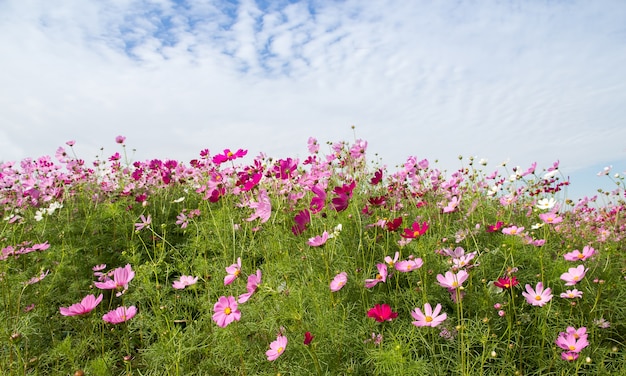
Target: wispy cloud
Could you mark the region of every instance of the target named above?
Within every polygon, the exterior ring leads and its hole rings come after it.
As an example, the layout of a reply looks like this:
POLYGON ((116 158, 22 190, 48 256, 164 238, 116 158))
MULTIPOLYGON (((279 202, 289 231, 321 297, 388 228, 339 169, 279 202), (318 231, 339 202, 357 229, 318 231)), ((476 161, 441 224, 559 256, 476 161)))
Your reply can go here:
POLYGON ((457 155, 473 155, 525 165, 537 161, 544 166, 559 158, 564 169, 572 171, 607 161, 624 159, 626 80, 626 5, 619 1, 569 2, 483 1, 479 2, 379 1, 181 1, 79 1, 62 6, 45 2, 12 0, 0 3, 0 51, 2 55, 0 82, 1 159, 10 160, 50 153, 68 139, 75 139, 88 160, 101 146, 112 147, 113 136, 124 133, 130 146, 138 148, 136 158, 169 157, 189 160, 204 148, 242 147, 280 155, 304 154, 307 136, 317 136, 321 141, 352 138, 351 124, 357 126, 357 137, 369 140, 371 149, 392 165, 411 155, 440 160, 444 167, 455 168, 457 155))

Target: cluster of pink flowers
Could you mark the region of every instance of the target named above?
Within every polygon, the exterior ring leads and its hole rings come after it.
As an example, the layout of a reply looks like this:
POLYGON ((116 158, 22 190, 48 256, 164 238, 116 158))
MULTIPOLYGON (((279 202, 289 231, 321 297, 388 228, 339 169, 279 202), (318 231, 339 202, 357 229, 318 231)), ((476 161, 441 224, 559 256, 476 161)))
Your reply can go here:
POLYGON ((586 331, 586 327, 582 327, 577 329, 573 327, 567 327, 565 332, 560 332, 555 342, 558 347, 565 350, 561 355, 562 359, 568 361, 573 361, 578 359, 580 351, 589 345, 588 339, 588 335, 586 331))

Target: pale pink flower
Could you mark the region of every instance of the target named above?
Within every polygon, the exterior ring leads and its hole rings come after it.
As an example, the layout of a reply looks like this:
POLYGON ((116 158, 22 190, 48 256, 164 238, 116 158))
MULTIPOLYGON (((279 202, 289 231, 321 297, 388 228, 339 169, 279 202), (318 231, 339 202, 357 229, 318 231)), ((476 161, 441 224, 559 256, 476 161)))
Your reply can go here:
POLYGON ((93 294, 84 297, 80 303, 76 303, 68 307, 59 307, 61 315, 67 316, 71 316, 87 314, 91 311, 101 302, 103 298, 103 294, 100 294, 97 299, 93 294))
POLYGON ((450 271, 446 271, 445 275, 439 274, 437 275, 437 279, 440 285, 441 286, 453 290, 461 287, 462 283, 468 278, 469 274, 464 270, 460 270, 457 274, 450 271))
POLYGON ((380 263, 376 265, 379 272, 374 279, 366 279, 365 282, 365 287, 367 288, 371 288, 373 287, 380 282, 386 282, 386 280, 388 273, 387 269, 387 265, 383 263, 380 263))
POLYGON ((134 225, 136 229, 136 231, 140 231, 144 229, 149 227, 151 223, 151 217, 149 214, 147 218, 142 214, 140 217, 141 222, 135 223, 134 225))
POLYGON ((346 272, 342 272, 338 274, 337 274, 331 282, 330 285, 330 290, 333 292, 340 291, 347 282, 347 274, 346 272))
POLYGON ((552 224, 556 224, 561 223, 563 219, 555 213, 549 212, 551 213, 545 213, 539 214, 539 218, 545 223, 552 224))
POLYGON ((178 280, 174 281, 172 285, 173 289, 183 289, 186 287, 194 284, 197 283, 198 277, 195 277, 191 276, 181 275, 178 280))
POLYGON ((582 265, 577 266, 579 267, 573 268, 569 268, 568 272, 563 273, 560 278, 566 282, 565 285, 570 286, 574 285, 581 281, 584 277, 586 273, 587 269, 582 265))
POLYGON ((402 260, 396 263, 395 264, 395 269, 399 272, 410 272, 414 270, 418 269, 423 265, 423 261, 421 258, 418 258, 414 259, 402 260))
POLYGON ((536 306, 543 306, 552 299, 551 288, 544 288, 542 282, 538 282, 534 290, 530 284, 525 284, 526 292, 522 292, 522 294, 526 299, 529 304, 536 306))
POLYGON ((277 335, 277 339, 270 344, 270 349, 266 353, 268 361, 273 361, 277 359, 285 350, 288 343, 287 337, 281 334, 277 335))
POLYGON ((246 303, 249 299, 257 290, 262 281, 262 275, 261 270, 257 269, 256 274, 252 274, 248 276, 246 288, 248 292, 240 295, 238 298, 238 303, 246 303))
POLYGON ((393 260, 390 256, 386 256, 384 259, 384 260, 387 264, 389 267, 393 268, 395 264, 398 260, 400 255, 399 252, 395 252, 393 260))
POLYGON ((222 295, 214 305, 214 313, 212 317, 216 324, 221 327, 225 327, 234 321, 239 321, 241 317, 241 313, 238 309, 238 305, 237 302, 233 296, 226 297, 222 295))
POLYGON ((583 261, 591 257, 596 254, 596 250, 593 248, 589 246, 585 246, 582 252, 578 250, 575 250, 569 253, 564 254, 563 258, 567 261, 583 261))
POLYGON ((102 319, 106 322, 113 324, 118 324, 124 322, 133 318, 137 314, 137 310, 135 306, 126 307, 122 306, 103 315, 102 319))
POLYGON ((308 245, 312 246, 313 247, 317 247, 322 245, 326 243, 326 242, 329 238, 329 233, 325 230, 321 236, 318 236, 320 235, 308 239, 308 245))
POLYGON ((25 282, 25 285, 31 285, 35 283, 37 283, 44 279, 49 273, 49 270, 46 270, 46 272, 41 272, 39 276, 34 277, 25 282))
POLYGON ((579 354, 575 352, 572 351, 562 352, 561 357, 562 359, 571 362, 577 360, 579 356, 579 354))
POLYGON ((255 209, 255 212, 245 221, 252 221, 257 218, 259 218, 261 223, 264 223, 268 221, 271 215, 272 206, 271 205, 271 201, 265 189, 260 189, 257 202, 251 202, 249 205, 250 208, 255 209))
POLYGON ((237 258, 237 263, 233 264, 228 267, 224 268, 228 274, 224 277, 224 285, 227 285, 231 283, 240 275, 241 271, 241 258, 237 258))
POLYGON ((434 311, 429 303, 425 303, 423 312, 418 308, 411 312, 412 317, 418 321, 412 321, 413 325, 420 327, 425 326, 435 327, 447 319, 447 313, 438 314, 441 310, 441 304, 437 304, 434 311))
POLYGON ((123 144, 126 138, 126 137, 119 135, 121 136, 116 136, 115 141, 115 142, 119 144, 123 144))
POLYGON ((503 234, 512 235, 519 235, 524 231, 524 227, 511 226, 509 227, 503 228, 502 231, 503 234))
POLYGON ((567 290, 559 295, 561 296, 559 297, 567 299, 581 298, 583 294, 583 292, 576 289, 572 289, 574 290, 567 290))

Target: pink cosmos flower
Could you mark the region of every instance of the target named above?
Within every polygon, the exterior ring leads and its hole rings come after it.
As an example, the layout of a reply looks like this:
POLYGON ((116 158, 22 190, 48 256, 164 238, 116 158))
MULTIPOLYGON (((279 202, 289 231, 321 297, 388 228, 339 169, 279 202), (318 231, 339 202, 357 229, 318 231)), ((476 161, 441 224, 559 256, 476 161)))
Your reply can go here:
POLYGON ((233 264, 228 267, 224 268, 228 274, 224 277, 224 285, 227 285, 231 283, 240 275, 241 271, 241 257, 237 258, 237 263, 233 264))
POLYGON ((581 281, 585 275, 587 270, 584 265, 580 265, 575 268, 569 268, 568 272, 561 274, 560 278, 566 282, 565 285, 570 286, 574 285, 581 281))
POLYGON ((441 286, 450 289, 455 289, 460 288, 463 282, 468 278, 469 274, 464 270, 460 270, 457 274, 450 271, 446 271, 445 275, 439 274, 437 275, 437 279, 440 285, 441 286))
POLYGON ((411 312, 412 317, 418 321, 413 321, 412 324, 418 327, 426 326, 435 327, 447 319, 447 313, 438 314, 441 310, 441 304, 437 304, 434 311, 429 303, 425 303, 423 312, 418 308, 411 312))
POLYGON ((399 252, 395 252, 393 260, 390 256, 386 256, 384 259, 388 266, 392 268, 394 267, 399 258, 399 252))
POLYGON ((126 137, 120 135, 115 138, 115 142, 119 144, 123 144, 126 138, 126 137))
POLYGON ((124 267, 116 268, 113 272, 113 279, 107 278, 102 282, 94 282, 95 286, 100 289, 114 289, 119 291, 119 292, 115 295, 119 296, 123 294, 127 291, 129 282, 134 278, 135 274, 129 263, 124 267))
POLYGON ((44 271, 46 272, 41 272, 39 276, 36 276, 32 278, 25 282, 25 285, 31 285, 35 283, 37 283, 44 279, 49 273, 49 270, 44 271))
POLYGON ((319 236, 319 235, 308 239, 308 245, 312 246, 313 247, 317 247, 322 245, 326 243, 326 242, 329 238, 329 233, 325 230, 321 236, 319 236))
POLYGON ((257 218, 259 218, 261 223, 264 223, 268 221, 271 215, 271 208, 272 210, 271 202, 266 190, 260 189, 257 202, 251 202, 249 205, 250 208, 255 209, 255 212, 245 221, 252 221, 257 218))
POLYGON ((414 270, 418 269, 423 265, 423 261, 421 258, 418 258, 414 259, 402 260, 396 263, 395 262, 394 268, 399 272, 410 272, 414 270))
POLYGON ((257 290, 262 281, 262 275, 261 270, 257 269, 256 274, 249 275, 248 278, 246 288, 248 292, 240 295, 238 298, 238 303, 246 303, 249 299, 257 290))
POLYGON ((393 312, 389 305, 385 304, 377 304, 367 312, 367 316, 373 318, 378 322, 391 321, 398 316, 398 312, 393 312))
POLYGON ((103 294, 100 294, 98 298, 93 295, 88 295, 82 299, 83 300, 79 303, 74 304, 69 307, 59 307, 61 315, 68 316, 73 316, 86 314, 93 310, 103 299, 103 294))
POLYGON ((214 313, 212 319, 216 322, 218 326, 225 327, 234 321, 239 321, 241 317, 241 313, 238 309, 238 305, 237 302, 233 296, 226 297, 222 295, 214 305, 214 313))
POLYGON ((567 290, 559 295, 561 296, 559 297, 567 299, 581 298, 583 294, 583 292, 576 289, 572 289, 574 290, 567 290))
POLYGON ((288 341, 287 337, 281 334, 277 335, 277 339, 270 344, 270 349, 266 353, 268 361, 274 361, 285 351, 288 341))
POLYGON ((511 226, 509 227, 503 228, 502 231, 503 234, 512 235, 519 235, 523 232, 524 228, 524 227, 511 226))
POLYGON ((561 332, 555 341, 556 345, 565 350, 572 352, 579 353, 583 348, 587 347, 589 343, 587 339, 586 328, 584 327, 579 329, 584 329, 584 333, 580 334, 572 327, 568 327, 569 332, 561 332))
POLYGON ((555 213, 541 213, 543 214, 539 214, 539 218, 545 223, 550 224, 556 224, 561 223, 563 219, 555 213))
POLYGON ((386 280, 388 273, 387 269, 387 265, 383 263, 380 263, 376 265, 379 272, 374 279, 366 279, 365 282, 365 287, 367 288, 371 288, 373 287, 380 282, 386 282, 386 280))
POLYGON ((538 282, 534 290, 530 284, 525 284, 526 292, 522 292, 522 294, 526 299, 527 302, 532 305, 541 307, 551 300, 553 296, 550 288, 544 288, 542 282, 538 282))
POLYGON ((562 359, 570 362, 575 361, 577 358, 578 360, 579 355, 578 353, 570 351, 569 351, 561 353, 561 357, 562 359))
POLYGON ((122 306, 103 315, 102 319, 106 322, 113 324, 118 324, 124 322, 133 318, 137 314, 137 310, 135 306, 126 307, 122 306))
POLYGON ((189 276, 183 275, 181 275, 179 279, 173 282, 172 287, 175 289, 183 289, 186 287, 194 284, 197 283, 198 277, 189 276))
POLYGON ((596 254, 596 250, 593 248, 589 246, 585 246, 582 252, 578 250, 575 250, 569 253, 565 254, 564 255, 564 259, 567 261, 583 261, 591 257, 596 254))
POLYGON ((141 222, 136 223, 134 224, 136 229, 136 231, 140 231, 150 226, 151 222, 151 217, 149 214, 147 218, 142 214, 140 217, 141 222))
POLYGON ((330 290, 333 292, 340 291, 347 282, 347 274, 346 272, 342 272, 338 274, 337 274, 331 282, 330 285, 330 290))

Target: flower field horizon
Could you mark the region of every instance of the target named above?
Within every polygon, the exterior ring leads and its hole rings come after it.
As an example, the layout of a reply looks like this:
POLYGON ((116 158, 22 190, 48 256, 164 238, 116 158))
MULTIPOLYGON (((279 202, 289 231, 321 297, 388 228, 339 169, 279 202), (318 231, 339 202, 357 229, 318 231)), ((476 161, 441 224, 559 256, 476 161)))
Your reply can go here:
POLYGON ((461 168, 451 172, 439 170, 435 163, 412 156, 394 170, 368 158, 366 140, 327 142, 327 153, 315 138, 309 138, 307 158, 274 158, 261 154, 246 162, 247 150, 201 151, 193 161, 159 160, 129 161, 124 136, 114 139, 119 150, 88 163, 73 154, 73 140, 52 156, 0 163, 0 200, 3 209, 0 236, 0 318, 5 324, 0 331, 0 368, 6 375, 224 375, 601 375, 626 374, 626 233, 624 177, 615 175, 616 190, 573 202, 563 194, 569 182, 560 175, 558 162, 541 170, 534 164, 528 167, 490 166, 488 161, 460 157, 461 168))

